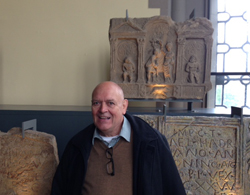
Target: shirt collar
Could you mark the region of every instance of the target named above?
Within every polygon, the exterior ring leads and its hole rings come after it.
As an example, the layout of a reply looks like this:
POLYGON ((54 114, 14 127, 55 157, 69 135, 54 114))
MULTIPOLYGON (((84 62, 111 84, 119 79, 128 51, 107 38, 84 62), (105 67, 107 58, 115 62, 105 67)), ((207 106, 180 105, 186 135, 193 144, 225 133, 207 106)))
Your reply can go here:
MULTIPOLYGON (((121 131, 119 135, 119 137, 123 137, 127 142, 130 142, 131 132, 131 126, 129 122, 125 116, 124 118, 123 123, 121 131)), ((92 140, 92 145, 94 145, 94 142, 95 138, 102 140, 103 140, 98 132, 97 128, 95 128, 94 134, 92 140)))

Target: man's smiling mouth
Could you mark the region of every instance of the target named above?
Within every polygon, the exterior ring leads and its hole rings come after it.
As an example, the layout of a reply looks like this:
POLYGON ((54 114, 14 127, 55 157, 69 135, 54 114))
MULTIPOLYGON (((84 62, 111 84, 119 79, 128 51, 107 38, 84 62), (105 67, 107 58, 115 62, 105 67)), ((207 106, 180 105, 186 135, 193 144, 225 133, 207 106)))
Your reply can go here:
POLYGON ((99 116, 99 119, 104 119, 108 120, 112 117, 99 116))

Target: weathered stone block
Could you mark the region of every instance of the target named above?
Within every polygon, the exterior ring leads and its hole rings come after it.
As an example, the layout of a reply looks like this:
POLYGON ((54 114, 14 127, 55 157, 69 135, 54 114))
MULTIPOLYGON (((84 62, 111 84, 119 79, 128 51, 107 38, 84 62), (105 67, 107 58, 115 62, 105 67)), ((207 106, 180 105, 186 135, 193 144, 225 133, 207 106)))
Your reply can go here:
POLYGON ((111 70, 110 68, 111 80, 120 85, 124 92, 126 98, 130 98, 137 99, 141 98, 156 99, 168 99, 172 98, 179 99, 203 99, 207 91, 211 89, 210 75, 211 71, 211 64, 212 36, 213 30, 211 22, 205 18, 199 18, 188 20, 183 23, 175 23, 170 17, 164 16, 157 16, 149 18, 130 18, 127 20, 123 18, 114 18, 110 20, 110 27, 109 32, 110 38, 111 70))
POLYGON ((25 131, 25 138, 22 138, 21 129, 19 128, 14 128, 6 133, 0 132, 0 195, 46 195, 50 194, 51 186, 53 177, 57 166, 59 162, 57 148, 57 144, 54 136, 49 134, 36 131, 28 130, 25 131))
POLYGON ((140 117, 142 118, 165 135, 168 140, 169 144, 183 183, 188 195, 243 195, 250 194, 250 118, 244 118, 242 126, 239 120, 240 119, 220 117, 190 117, 186 116, 182 117, 167 117, 164 123, 164 117, 160 116, 141 115, 140 117))

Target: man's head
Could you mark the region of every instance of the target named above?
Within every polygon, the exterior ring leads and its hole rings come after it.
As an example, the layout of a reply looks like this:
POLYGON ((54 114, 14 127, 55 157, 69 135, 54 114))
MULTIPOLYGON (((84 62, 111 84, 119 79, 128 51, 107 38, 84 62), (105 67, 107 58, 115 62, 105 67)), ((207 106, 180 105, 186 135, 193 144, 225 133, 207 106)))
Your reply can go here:
POLYGON ((99 130, 99 133, 104 136, 114 136, 119 134, 120 133, 123 122, 123 116, 126 112, 126 110, 128 106, 128 100, 124 99, 124 95, 122 90, 116 83, 108 81, 98 84, 92 93, 92 114, 94 122, 94 123, 99 130))

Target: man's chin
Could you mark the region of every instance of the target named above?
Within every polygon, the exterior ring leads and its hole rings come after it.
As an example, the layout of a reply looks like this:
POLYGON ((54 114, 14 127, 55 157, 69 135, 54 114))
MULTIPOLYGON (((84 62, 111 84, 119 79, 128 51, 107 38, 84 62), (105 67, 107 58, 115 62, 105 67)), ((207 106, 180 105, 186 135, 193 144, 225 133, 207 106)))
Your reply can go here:
POLYGON ((106 132, 108 132, 110 128, 108 127, 101 126, 97 126, 98 130, 105 133, 106 132))

